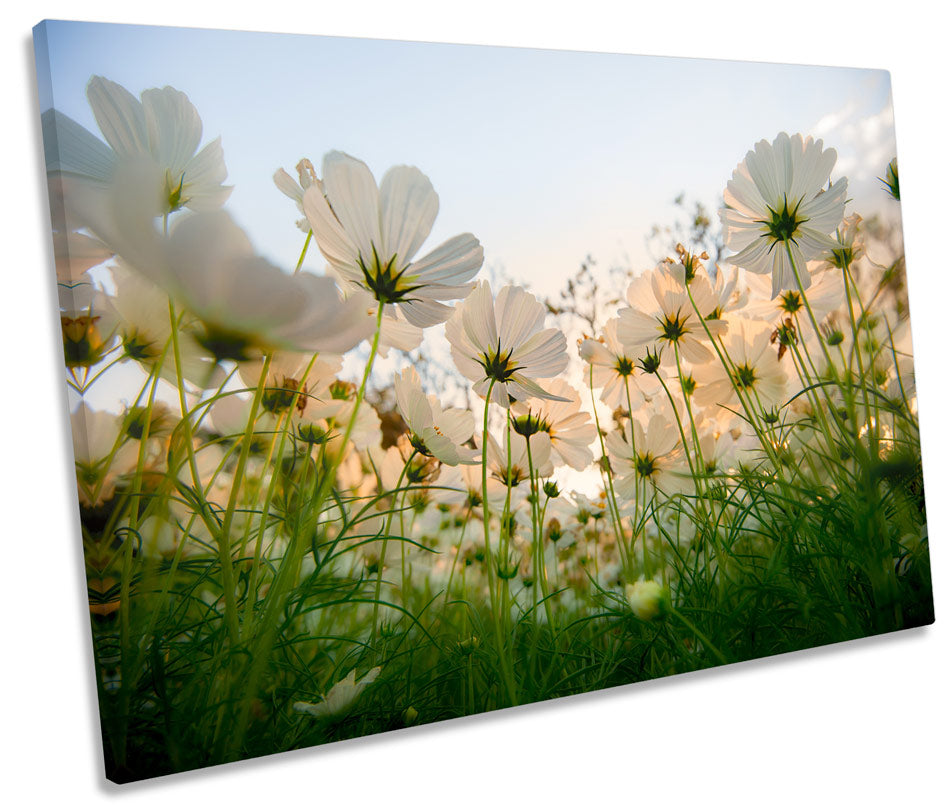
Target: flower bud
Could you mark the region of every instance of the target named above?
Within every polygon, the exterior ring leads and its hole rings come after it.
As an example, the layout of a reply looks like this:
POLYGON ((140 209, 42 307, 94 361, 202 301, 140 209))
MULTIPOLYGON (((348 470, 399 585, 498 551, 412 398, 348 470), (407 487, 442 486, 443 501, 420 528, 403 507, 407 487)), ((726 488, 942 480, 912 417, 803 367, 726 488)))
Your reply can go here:
POLYGON ((664 604, 668 602, 668 598, 665 588, 654 580, 641 580, 631 584, 627 584, 625 590, 628 603, 635 616, 639 619, 645 621, 653 620, 663 612, 664 604))

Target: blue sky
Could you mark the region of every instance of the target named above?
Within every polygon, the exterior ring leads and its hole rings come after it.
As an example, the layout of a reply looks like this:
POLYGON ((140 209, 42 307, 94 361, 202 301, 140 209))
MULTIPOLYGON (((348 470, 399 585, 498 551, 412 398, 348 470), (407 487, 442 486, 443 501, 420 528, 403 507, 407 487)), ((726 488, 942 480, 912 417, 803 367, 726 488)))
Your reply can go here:
MULTIPOLYGON (((393 164, 416 164, 431 178, 442 204, 429 246, 462 231, 473 231, 485 246, 487 263, 530 285, 537 293, 553 293, 589 253, 603 266, 628 263, 636 269, 650 264, 643 237, 654 223, 673 220, 672 200, 681 190, 714 208, 734 167, 759 138, 772 138, 781 130, 819 135, 839 150, 839 164, 851 177, 851 196, 863 211, 888 206, 875 179, 895 152, 889 76, 881 71, 474 46, 82 23, 48 22, 52 96, 41 91, 41 110, 53 105, 98 134, 85 95, 85 84, 94 73, 108 77, 138 95, 145 88, 169 84, 187 93, 203 118, 205 141, 221 134, 233 192, 228 207, 250 234, 258 250, 285 267, 294 266, 303 236, 295 229, 296 208, 272 186, 271 175, 281 165, 290 171, 302 156, 318 164, 324 152, 340 148, 366 161, 378 177, 393 164)), ((306 266, 321 269, 323 260, 313 251, 306 266)))

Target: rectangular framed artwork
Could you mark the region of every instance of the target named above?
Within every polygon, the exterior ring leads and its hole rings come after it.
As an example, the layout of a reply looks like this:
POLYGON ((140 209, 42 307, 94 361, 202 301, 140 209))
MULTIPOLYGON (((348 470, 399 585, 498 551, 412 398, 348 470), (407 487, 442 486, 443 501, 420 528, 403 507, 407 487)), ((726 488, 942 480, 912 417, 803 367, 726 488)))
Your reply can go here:
POLYGON ((930 624, 933 606, 890 82, 885 71, 71 22, 43 21, 33 31, 89 611, 106 776, 123 783, 930 624), (742 102, 743 116, 729 114, 722 88, 742 102))

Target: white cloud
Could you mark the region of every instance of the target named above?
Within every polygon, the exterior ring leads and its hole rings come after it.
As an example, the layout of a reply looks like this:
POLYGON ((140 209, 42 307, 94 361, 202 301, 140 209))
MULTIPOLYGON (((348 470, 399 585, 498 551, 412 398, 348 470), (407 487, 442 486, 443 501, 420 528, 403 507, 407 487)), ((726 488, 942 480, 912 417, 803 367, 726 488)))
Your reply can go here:
POLYGON ((850 102, 839 111, 825 115, 811 129, 812 134, 824 139, 826 146, 834 147, 838 153, 839 158, 834 171, 834 175, 847 175, 852 182, 864 182, 880 176, 889 160, 896 154, 893 107, 890 94, 877 110, 861 110, 856 102, 850 102))

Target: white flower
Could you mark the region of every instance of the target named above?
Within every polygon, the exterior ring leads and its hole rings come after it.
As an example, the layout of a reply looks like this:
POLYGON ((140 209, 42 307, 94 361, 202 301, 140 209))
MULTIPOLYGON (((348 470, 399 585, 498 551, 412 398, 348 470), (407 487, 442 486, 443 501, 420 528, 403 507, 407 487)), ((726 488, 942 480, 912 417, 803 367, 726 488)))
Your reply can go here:
POLYGON ((822 141, 781 132, 772 143, 760 140, 737 167, 724 193, 725 207, 720 210, 724 239, 728 248, 739 252, 728 261, 754 273, 765 274, 772 273, 773 299, 783 289, 798 288, 788 255, 789 251, 800 274, 802 287, 807 287, 811 279, 805 264, 838 244, 830 236, 843 218, 848 182, 844 177, 825 189, 837 157, 835 149, 824 150, 822 141))
POLYGON ((708 322, 715 320, 725 320, 727 314, 739 310, 744 307, 750 295, 747 289, 738 288, 739 276, 739 269, 733 266, 731 273, 727 275, 723 267, 717 265, 716 270, 715 281, 711 283, 713 298, 716 303, 714 310, 704 315, 708 322))
MULTIPOLYGON (((282 168, 275 171, 273 178, 276 186, 281 192, 294 201, 300 213, 304 215, 303 200, 306 189, 313 185, 318 185, 322 192, 322 185, 316 176, 312 162, 305 158, 300 160, 296 166, 299 182, 282 168)), ((305 233, 310 232, 310 225, 307 219, 304 217, 296 222, 299 229, 305 233)))
POLYGON ((700 447, 702 459, 705 466, 707 475, 724 472, 734 467, 738 459, 738 451, 735 439, 729 431, 710 430, 708 426, 700 435, 700 447))
POLYGON ((607 435, 606 444, 610 463, 617 480, 616 487, 617 493, 622 499, 629 500, 635 497, 639 483, 644 482, 666 493, 672 493, 683 490, 683 485, 688 481, 679 476, 682 452, 679 430, 662 415, 652 414, 645 430, 637 419, 632 420, 633 446, 630 439, 631 423, 626 423, 625 434, 618 429, 607 435))
POLYGON ((198 151, 202 133, 202 123, 197 111, 185 94, 171 87, 144 90, 140 101, 121 85, 95 75, 87 84, 87 98, 104 137, 118 159, 149 157, 160 171, 161 213, 169 213, 185 207, 198 211, 207 211, 220 208, 230 195, 231 187, 221 186, 227 175, 219 137, 198 151))
POLYGON ((559 401, 533 399, 525 403, 519 402, 513 405, 512 412, 518 415, 513 421, 515 432, 523 434, 538 431, 545 433, 550 437, 552 451, 555 461, 583 472, 593 461, 593 454, 590 447, 597 435, 589 414, 581 410, 581 400, 577 391, 563 380, 554 380, 547 386, 551 393, 564 399, 559 401))
MULTIPOLYGON (((301 415, 305 410, 309 398, 329 397, 328 388, 342 367, 342 356, 322 352, 317 360, 310 354, 279 351, 271 354, 261 405, 267 411, 278 414, 292 409, 301 415)), ((239 374, 248 388, 255 389, 259 384, 263 368, 263 361, 259 359, 239 364, 239 374)))
POLYGON ((626 585, 625 590, 626 597, 632 611, 637 618, 644 621, 652 620, 662 612, 662 605, 666 596, 666 592, 663 586, 655 581, 641 578, 634 583, 626 585))
MULTIPOLYGON (((630 391, 631 404, 635 408, 643 402, 641 383, 645 377, 634 353, 629 354, 617 335, 618 318, 612 318, 606 324, 602 335, 599 339, 585 338, 579 344, 579 353, 582 359, 591 365, 593 387, 602 389, 600 399, 612 409, 627 408, 627 385, 631 384, 630 391)), ((651 393, 657 386, 655 379, 650 375, 648 389, 651 393)), ((590 377, 585 373, 585 380, 590 381, 590 377)))
MULTIPOLYGON (((298 438, 314 445, 314 453, 321 444, 326 443, 326 455, 342 459, 345 455, 342 446, 343 436, 356 407, 354 385, 337 382, 321 395, 310 393, 296 423, 298 438)), ((359 468, 359 455, 350 452, 356 448, 371 450, 382 442, 381 424, 378 414, 366 400, 359 403, 346 452, 359 468)))
MULTIPOLYGON (((228 439, 237 440, 243 437, 250 418, 253 400, 235 392, 229 392, 226 396, 216 398, 209 412, 210 424, 216 434, 228 439)), ((275 416, 267 411, 260 411, 255 419, 254 441, 251 447, 252 453, 261 455, 270 444, 278 425, 275 416)))
MULTIPOLYGON (((108 267, 113 280, 114 294, 108 301, 116 320, 118 332, 122 339, 124 351, 128 357, 148 368, 160 361, 159 375, 173 383, 178 383, 175 355, 171 343, 171 326, 167 294, 120 261, 108 267)), ((184 329, 179 332, 179 352, 183 380, 194 382, 201 388, 207 386, 215 365, 208 352, 201 347, 190 330, 184 329)))
MULTIPOLYGON (((480 466, 466 466, 443 467, 436 482, 437 489, 435 495, 437 504, 454 505, 465 505, 471 508, 482 504, 482 483, 480 466)), ((494 480, 490 480, 488 484, 491 490, 494 480)))
MULTIPOLYGON (((797 285, 774 294, 766 279, 755 276, 748 276, 747 281, 753 297, 745 309, 747 317, 763 319, 771 323, 784 321, 788 317, 804 316, 804 301, 797 285)), ((836 270, 813 270, 810 274, 813 280, 808 290, 808 303, 816 319, 820 322, 830 313, 840 307, 845 301, 844 281, 841 272, 836 270)))
POLYGON ((557 328, 544 328, 546 309, 536 298, 519 287, 505 286, 494 300, 489 282, 482 280, 471 293, 457 308, 445 328, 454 361, 459 370, 474 383, 475 392, 485 398, 491 385, 493 401, 504 408, 508 407, 512 399, 525 400, 530 397, 557 400, 564 398, 546 392, 533 379, 555 377, 567 367, 566 338, 557 328))
MULTIPOLYGON (((501 444, 490 435, 483 453, 487 454, 487 465, 489 474, 487 498, 489 507, 494 510, 500 510, 510 498, 512 506, 520 505, 529 492, 530 476, 532 466, 536 477, 543 479, 553 475, 550 438, 545 433, 536 433, 528 439, 511 431, 505 431, 501 444), (531 465, 527 457, 530 442, 531 465)), ((478 502, 481 502, 481 484, 479 475, 479 483, 474 483, 478 490, 478 502)), ((482 436, 476 436, 476 444, 482 450, 482 436)), ((473 472, 479 469, 471 468, 473 472)))
POLYGON ((576 519, 581 525, 585 525, 590 519, 599 520, 605 515, 607 508, 604 494, 602 493, 596 501, 592 500, 584 494, 576 491, 572 491, 571 496, 575 506, 574 514, 576 519))
POLYGON ((778 351, 772 343, 773 329, 767 323, 747 321, 735 321, 723 342, 731 364, 730 372, 726 371, 718 361, 694 370, 697 383, 696 400, 702 405, 718 404, 733 405, 740 403, 736 390, 741 391, 766 413, 782 405, 786 397, 788 377, 778 360, 778 351))
MULTIPOLYGON (((689 296, 690 292, 700 313, 712 313, 718 304, 706 277, 696 276, 691 283, 689 291, 664 262, 648 273, 634 280, 628 288, 627 299, 630 306, 620 310, 618 316, 617 336, 627 350, 636 346, 654 344, 676 346, 685 360, 700 364, 713 358, 713 354, 705 344, 708 338, 689 296)), ((710 323, 710 329, 714 332, 720 331, 720 325, 710 323)))
POLYGON ((407 424, 411 434, 410 440, 414 449, 423 455, 436 457, 445 464, 453 466, 462 463, 475 463, 475 456, 473 450, 463 446, 472 436, 474 429, 474 417, 470 411, 454 408, 443 408, 435 395, 426 395, 422 389, 420 377, 413 367, 408 367, 395 377, 394 388, 398 410, 407 424))
POLYGON ((846 265, 850 266, 858 260, 866 255, 866 241, 865 228, 862 224, 863 218, 855 212, 844 219, 836 232, 836 239, 840 246, 828 252, 824 258, 827 263, 837 268, 842 268, 846 265))
POLYGON ((139 446, 138 442, 128 442, 128 437, 124 433, 124 417, 104 410, 92 410, 85 402, 80 402, 79 407, 70 415, 76 472, 80 504, 87 506, 98 506, 113 496, 119 478, 133 470, 138 460, 139 446))
POLYGON ((351 709, 366 686, 374 682, 381 670, 378 666, 370 670, 359 680, 355 681, 355 671, 350 671, 346 677, 332 686, 321 702, 315 704, 299 701, 294 703, 293 708, 296 712, 310 715, 317 718, 330 719, 341 716, 351 709))
POLYGON ((274 349, 303 350, 344 353, 372 334, 374 327, 370 297, 360 291, 343 300, 333 279, 307 273, 290 276, 255 253, 247 236, 225 212, 191 214, 176 221, 166 238, 155 231, 152 219, 129 198, 131 180, 144 169, 140 164, 128 178, 121 178, 103 207, 92 206, 89 211, 101 215, 101 228, 110 235, 109 242, 128 263, 179 301, 203 323, 197 339, 217 359, 247 360, 274 349))
POLYGON ((413 263, 413 258, 429 234, 438 211, 439 200, 428 178, 416 167, 398 166, 387 171, 379 188, 366 164, 344 153, 335 151, 323 157, 323 182, 314 182, 304 192, 302 205, 320 250, 337 274, 352 285, 368 289, 381 304, 396 304, 408 321, 418 327, 428 327, 445 321, 452 311, 442 301, 463 298, 471 289, 470 282, 483 263, 483 249, 475 236, 465 233, 452 238, 413 263))
POLYGON ((141 540, 141 551, 143 555, 153 558, 172 557, 178 545, 181 533, 176 523, 163 516, 151 515, 145 518, 139 527, 139 536, 141 540))
POLYGON ((60 314, 65 362, 67 367, 91 366, 99 362, 114 342, 116 323, 106 294, 94 286, 90 277, 86 275, 75 283, 58 283, 57 287, 61 308, 60 314))

